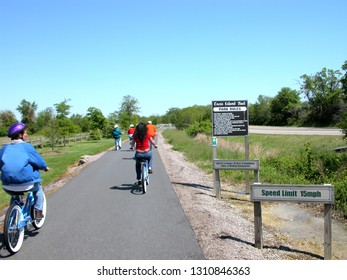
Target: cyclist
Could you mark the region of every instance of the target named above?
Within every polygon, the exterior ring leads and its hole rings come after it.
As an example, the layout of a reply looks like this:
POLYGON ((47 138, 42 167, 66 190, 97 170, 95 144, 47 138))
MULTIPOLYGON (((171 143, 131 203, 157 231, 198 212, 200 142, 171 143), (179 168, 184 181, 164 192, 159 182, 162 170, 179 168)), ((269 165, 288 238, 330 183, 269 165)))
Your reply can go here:
POLYGON ((130 144, 130 149, 133 149, 136 142, 136 151, 135 156, 136 162, 135 166, 137 179, 139 186, 141 183, 141 165, 139 160, 143 159, 147 159, 148 161, 149 173, 152 173, 152 152, 150 148, 150 143, 154 145, 157 149, 157 146, 152 138, 148 133, 148 129, 144 123, 139 123, 136 127, 133 139, 130 144))
POLYGON ((116 125, 115 123, 114 128, 112 132, 112 137, 114 138, 115 142, 115 150, 121 149, 122 144, 121 137, 122 133, 117 124, 116 125))
POLYGON ((152 124, 152 121, 149 120, 147 124, 148 133, 150 134, 154 141, 155 143, 156 141, 157 132, 155 125, 152 124))
POLYGON ((33 191, 35 198, 35 212, 37 219, 41 219, 44 217, 42 212, 43 204, 43 191, 41 183, 42 179, 41 179, 39 170, 49 171, 46 163, 39 153, 35 149, 31 144, 25 142, 28 135, 26 129, 26 124, 19 122, 10 126, 8 130, 8 136, 11 140, 10 143, 5 145, 0 151, 0 163, 2 187, 5 191, 18 192, 33 191))
POLYGON ((130 124, 128 131, 129 142, 130 141, 131 141, 133 137, 133 135, 135 131, 135 129, 134 124, 130 124))

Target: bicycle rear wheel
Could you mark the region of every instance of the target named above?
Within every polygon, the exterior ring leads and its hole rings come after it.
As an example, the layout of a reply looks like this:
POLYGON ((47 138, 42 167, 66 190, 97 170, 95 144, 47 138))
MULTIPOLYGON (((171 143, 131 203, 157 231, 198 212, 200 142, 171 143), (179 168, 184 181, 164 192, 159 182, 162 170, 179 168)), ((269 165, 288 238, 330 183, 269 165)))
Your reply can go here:
POLYGON ((21 207, 16 204, 11 204, 13 205, 10 205, 6 213, 5 219, 4 222, 4 242, 7 249, 11 254, 13 254, 19 251, 23 243, 24 239, 24 233, 25 229, 23 226, 20 230, 19 228, 19 224, 21 219, 21 207))
POLYGON ((143 162, 141 165, 141 175, 142 191, 144 193, 146 193, 147 189, 147 183, 148 183, 146 179, 146 166, 143 162))
POLYGON ((34 206, 31 207, 31 216, 33 221, 32 222, 33 227, 36 229, 40 229, 43 225, 45 221, 46 217, 47 207, 46 197, 44 193, 43 194, 43 209, 42 209, 44 217, 41 219, 36 219, 35 210, 34 206))

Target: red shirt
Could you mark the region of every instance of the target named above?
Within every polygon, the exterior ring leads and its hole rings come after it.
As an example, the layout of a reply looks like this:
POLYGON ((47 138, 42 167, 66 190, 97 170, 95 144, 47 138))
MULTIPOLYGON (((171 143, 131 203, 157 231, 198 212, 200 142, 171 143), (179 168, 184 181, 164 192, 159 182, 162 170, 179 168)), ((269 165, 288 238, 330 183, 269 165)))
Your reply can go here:
POLYGON ((150 149, 150 140, 151 136, 147 133, 143 142, 141 142, 141 140, 136 136, 135 135, 134 139, 136 143, 136 150, 141 150, 139 151, 148 150, 150 149))
POLYGON ((134 134, 135 128, 129 128, 128 131, 129 136, 130 135, 134 134))

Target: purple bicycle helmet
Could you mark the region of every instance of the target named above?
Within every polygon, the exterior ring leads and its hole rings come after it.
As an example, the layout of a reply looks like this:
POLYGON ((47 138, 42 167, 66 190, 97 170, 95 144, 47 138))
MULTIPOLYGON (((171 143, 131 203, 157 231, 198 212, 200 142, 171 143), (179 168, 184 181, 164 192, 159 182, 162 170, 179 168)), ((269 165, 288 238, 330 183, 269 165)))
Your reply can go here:
POLYGON ((18 122, 14 124, 9 127, 8 132, 8 137, 12 138, 13 137, 17 135, 23 131, 26 127, 26 125, 25 124, 21 122, 18 122))

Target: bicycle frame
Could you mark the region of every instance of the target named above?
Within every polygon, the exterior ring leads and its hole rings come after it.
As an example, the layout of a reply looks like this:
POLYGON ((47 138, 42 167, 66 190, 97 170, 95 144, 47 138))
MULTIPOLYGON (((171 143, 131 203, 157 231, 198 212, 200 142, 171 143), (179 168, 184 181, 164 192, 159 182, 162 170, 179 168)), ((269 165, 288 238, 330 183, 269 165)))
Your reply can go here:
POLYGON ((142 189, 143 193, 146 193, 147 189, 147 185, 149 184, 149 175, 148 164, 149 164, 147 159, 139 159, 138 162, 140 162, 141 166, 141 179, 142 189))
POLYGON ((23 206, 22 200, 20 196, 25 196, 23 195, 12 195, 12 197, 11 202, 17 204, 20 208, 21 206, 20 221, 18 225, 18 230, 20 230, 25 227, 26 227, 28 223, 32 222, 31 211, 32 206, 35 204, 35 199, 33 194, 34 193, 30 191, 27 193, 26 202, 23 206))
POLYGON ((144 165, 144 174, 143 174, 145 179, 147 179, 149 175, 148 161, 144 161, 143 163, 142 161, 142 165, 144 165))

